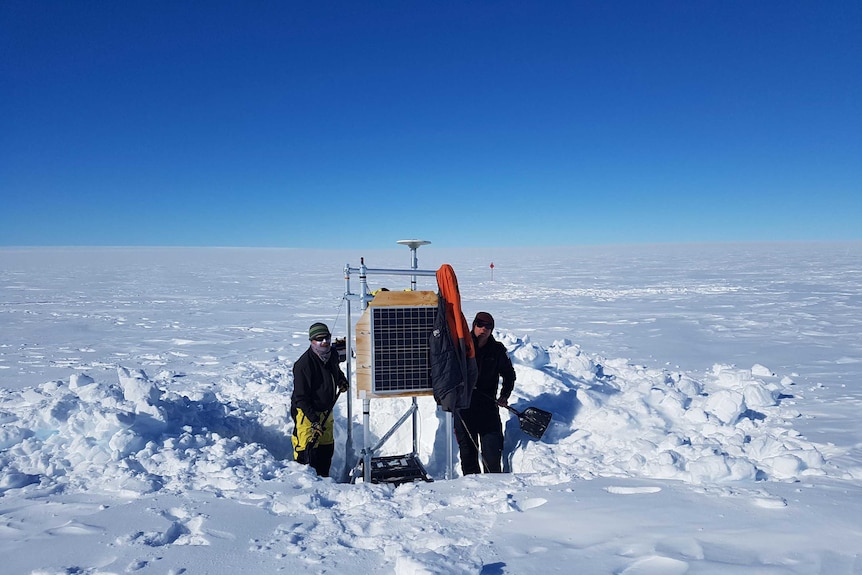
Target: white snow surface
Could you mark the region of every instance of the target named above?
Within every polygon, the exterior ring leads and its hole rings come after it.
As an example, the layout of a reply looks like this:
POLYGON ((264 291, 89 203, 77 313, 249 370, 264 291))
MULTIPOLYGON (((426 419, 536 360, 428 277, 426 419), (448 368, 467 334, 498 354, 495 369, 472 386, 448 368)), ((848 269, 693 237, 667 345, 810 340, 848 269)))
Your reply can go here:
MULTIPOLYGON (((347 332, 345 265, 409 269, 409 251, 140 248, 0 248, 0 550, 3 574, 394 573, 399 575, 563 573, 645 575, 696 573, 862 574, 862 243, 826 243, 451 250, 419 249, 419 270, 454 265, 468 319, 483 309, 496 316, 496 336, 507 348, 518 372, 512 406, 544 408, 555 415, 543 439, 531 439, 504 409, 506 474, 463 477, 447 477, 445 419, 430 397, 419 397, 419 455, 434 481, 395 485, 345 482, 363 440, 361 401, 352 399, 354 446, 345 446, 347 401, 338 402, 333 478, 322 478, 290 459, 292 364, 307 347, 307 326, 320 319, 340 337, 347 332)), ((410 399, 374 399, 369 432, 375 444, 410 406, 410 399)), ((379 455, 405 454, 412 450, 412 427, 405 424, 385 443, 379 455)), ((409 276, 371 274, 370 288, 409 288, 409 276)), ((419 275, 417 289, 437 289, 433 277, 419 275)), ((358 294, 359 275, 352 275, 349 289, 358 294)), ((354 301, 351 322, 362 313, 354 301)))

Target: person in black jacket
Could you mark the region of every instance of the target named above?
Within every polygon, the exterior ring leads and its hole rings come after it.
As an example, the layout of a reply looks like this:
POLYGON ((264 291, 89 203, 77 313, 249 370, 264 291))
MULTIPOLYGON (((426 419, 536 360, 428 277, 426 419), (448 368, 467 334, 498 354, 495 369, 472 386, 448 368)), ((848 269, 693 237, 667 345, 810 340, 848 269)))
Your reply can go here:
POLYGON ((339 392, 345 392, 348 388, 348 381, 339 366, 338 353, 332 351, 331 334, 327 326, 322 323, 315 323, 309 327, 310 346, 295 363, 293 367, 293 390, 291 398, 291 413, 294 423, 292 439, 295 460, 300 463, 309 465, 314 468, 319 476, 328 477, 334 450, 334 421, 332 413, 339 392))
POLYGON ((462 473, 466 475, 480 472, 478 446, 481 448, 481 456, 485 473, 502 472, 503 431, 499 408, 508 405, 508 399, 513 390, 516 377, 514 369, 505 346, 493 338, 494 318, 488 312, 478 312, 472 324, 472 333, 478 367, 478 377, 469 408, 461 410, 455 417, 455 432, 459 447, 462 473))

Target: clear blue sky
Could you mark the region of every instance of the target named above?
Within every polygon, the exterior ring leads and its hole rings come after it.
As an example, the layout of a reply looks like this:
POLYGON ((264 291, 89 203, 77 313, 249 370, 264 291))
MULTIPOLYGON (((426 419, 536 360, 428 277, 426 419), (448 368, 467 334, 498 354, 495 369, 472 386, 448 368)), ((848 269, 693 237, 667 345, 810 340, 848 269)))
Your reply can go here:
POLYGON ((862 239, 862 1, 515 1, 463 2, 429 1, 93 2, 2 0, 0 8, 0 245, 211 245, 339 248, 347 246, 394 247, 394 240, 421 236, 439 246, 514 246, 716 241, 862 239))

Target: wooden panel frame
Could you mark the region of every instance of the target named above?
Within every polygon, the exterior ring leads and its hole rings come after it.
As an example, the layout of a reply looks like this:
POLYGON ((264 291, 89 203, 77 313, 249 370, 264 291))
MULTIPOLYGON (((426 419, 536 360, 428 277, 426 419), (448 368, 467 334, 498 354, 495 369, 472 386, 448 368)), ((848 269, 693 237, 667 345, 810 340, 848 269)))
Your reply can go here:
POLYGON ((432 390, 378 393, 374 393, 373 386, 374 378, 372 356, 372 336, 371 319, 372 309, 376 307, 436 307, 438 303, 437 293, 433 291, 386 291, 378 292, 358 321, 356 328, 356 380, 357 397, 362 398, 386 398, 428 396, 433 394, 432 390))

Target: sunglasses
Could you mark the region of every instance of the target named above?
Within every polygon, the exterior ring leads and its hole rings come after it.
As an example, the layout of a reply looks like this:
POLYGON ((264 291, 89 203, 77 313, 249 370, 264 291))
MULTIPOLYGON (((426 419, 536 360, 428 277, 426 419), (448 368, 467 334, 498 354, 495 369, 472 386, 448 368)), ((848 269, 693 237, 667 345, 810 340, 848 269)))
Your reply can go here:
POLYGON ((331 335, 327 335, 325 336, 318 336, 313 338, 313 341, 320 342, 326 341, 330 339, 331 339, 331 335))
POLYGON ((481 321, 476 321, 474 325, 477 327, 481 328, 490 329, 493 327, 493 324, 481 321))

